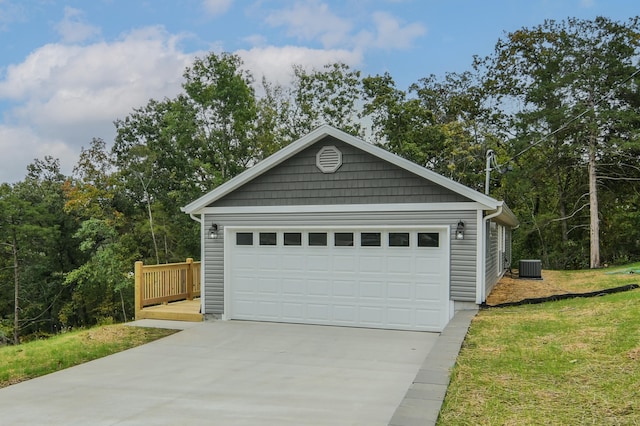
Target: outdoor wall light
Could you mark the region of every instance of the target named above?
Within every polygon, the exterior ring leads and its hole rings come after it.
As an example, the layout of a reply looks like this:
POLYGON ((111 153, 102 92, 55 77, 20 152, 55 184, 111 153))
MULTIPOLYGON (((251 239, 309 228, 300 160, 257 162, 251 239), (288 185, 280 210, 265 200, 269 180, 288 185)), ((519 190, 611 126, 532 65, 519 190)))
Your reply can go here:
POLYGON ((464 235, 465 223, 461 220, 460 220, 457 225, 456 229, 455 238, 458 240, 462 240, 464 239, 464 235))
POLYGON ((215 224, 212 224, 209 230, 209 238, 212 239, 217 239, 218 237, 218 225, 214 223, 215 224))

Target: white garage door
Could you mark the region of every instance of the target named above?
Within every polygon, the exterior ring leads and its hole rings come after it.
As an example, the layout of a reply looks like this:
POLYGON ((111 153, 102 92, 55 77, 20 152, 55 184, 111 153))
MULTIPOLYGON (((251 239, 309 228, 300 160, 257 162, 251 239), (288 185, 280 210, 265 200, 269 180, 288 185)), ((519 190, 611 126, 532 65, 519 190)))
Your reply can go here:
POLYGON ((441 331, 449 320, 449 261, 448 228, 412 229, 305 229, 251 229, 226 227, 225 232, 225 318, 251 320, 411 330, 441 331))

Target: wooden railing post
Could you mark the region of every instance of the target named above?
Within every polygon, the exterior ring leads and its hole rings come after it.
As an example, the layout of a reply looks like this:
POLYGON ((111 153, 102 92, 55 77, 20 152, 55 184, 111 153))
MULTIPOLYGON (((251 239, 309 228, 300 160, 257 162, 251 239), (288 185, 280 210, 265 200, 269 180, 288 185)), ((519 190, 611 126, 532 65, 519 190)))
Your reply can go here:
POLYGON ((186 276, 186 284, 187 300, 193 300, 193 283, 194 285, 193 276, 193 259, 191 258, 187 258, 186 261, 187 265, 186 276))
POLYGON ((144 299, 143 271, 143 261, 136 261, 134 270, 135 284, 135 318, 138 319, 140 311, 143 307, 144 299))

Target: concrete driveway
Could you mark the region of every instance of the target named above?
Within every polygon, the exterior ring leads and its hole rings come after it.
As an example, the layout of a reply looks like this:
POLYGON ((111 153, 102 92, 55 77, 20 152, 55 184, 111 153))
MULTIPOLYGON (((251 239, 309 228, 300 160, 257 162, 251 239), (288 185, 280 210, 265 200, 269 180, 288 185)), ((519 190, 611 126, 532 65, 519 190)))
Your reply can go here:
POLYGON ((10 425, 289 425, 388 425, 426 358, 439 336, 433 333, 234 321, 203 322, 161 340, 46 376, 0 389, 0 423, 10 425))

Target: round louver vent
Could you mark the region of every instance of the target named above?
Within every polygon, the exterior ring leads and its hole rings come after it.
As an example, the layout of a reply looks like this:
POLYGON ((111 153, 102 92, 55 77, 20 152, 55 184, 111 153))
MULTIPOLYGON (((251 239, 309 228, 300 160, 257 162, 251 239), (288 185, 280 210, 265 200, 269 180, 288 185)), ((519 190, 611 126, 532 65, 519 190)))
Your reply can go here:
POLYGON ((324 146, 319 151, 316 156, 316 164, 319 170, 320 170, 324 173, 335 173, 342 164, 342 155, 340 151, 334 146, 324 146))

